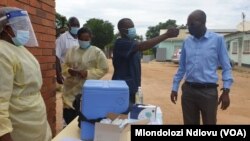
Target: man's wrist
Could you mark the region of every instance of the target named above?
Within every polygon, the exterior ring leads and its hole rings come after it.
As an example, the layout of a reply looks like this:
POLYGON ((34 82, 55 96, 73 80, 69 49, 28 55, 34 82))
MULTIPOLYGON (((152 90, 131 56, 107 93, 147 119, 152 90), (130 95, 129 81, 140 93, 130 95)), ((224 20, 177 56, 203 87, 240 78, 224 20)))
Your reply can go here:
POLYGON ((222 90, 224 94, 229 94, 230 90, 229 88, 221 88, 221 90, 222 90))

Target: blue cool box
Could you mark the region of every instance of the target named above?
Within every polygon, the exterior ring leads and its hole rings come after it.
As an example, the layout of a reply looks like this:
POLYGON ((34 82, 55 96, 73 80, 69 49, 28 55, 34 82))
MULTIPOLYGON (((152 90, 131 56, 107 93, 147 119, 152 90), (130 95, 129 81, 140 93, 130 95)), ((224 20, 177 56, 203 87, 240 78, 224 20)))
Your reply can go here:
MULTIPOLYGON (((82 97, 81 111, 86 118, 88 119, 92 119, 103 118, 107 116, 107 113, 122 113, 128 110, 129 102, 129 89, 125 81, 119 80, 86 80, 86 81, 83 86, 82 97)), ((81 139, 84 140, 93 140, 94 136, 94 124, 89 123, 89 122, 84 121, 82 122, 81 123, 81 139)))

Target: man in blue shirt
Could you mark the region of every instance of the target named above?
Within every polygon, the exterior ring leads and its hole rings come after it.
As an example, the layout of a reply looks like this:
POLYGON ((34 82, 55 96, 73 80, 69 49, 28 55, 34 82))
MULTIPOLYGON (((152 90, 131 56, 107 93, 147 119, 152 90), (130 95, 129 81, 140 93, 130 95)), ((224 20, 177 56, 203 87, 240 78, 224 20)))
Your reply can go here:
POLYGON ((165 33, 161 35, 146 41, 142 42, 137 42, 135 39, 136 35, 136 31, 134 27, 134 25, 131 19, 127 18, 122 18, 118 23, 118 29, 120 33, 121 37, 121 38, 117 39, 113 50, 113 59, 114 73, 112 79, 115 80, 125 80, 128 86, 129 86, 130 98, 130 102, 131 104, 135 103, 135 94, 137 91, 139 86, 141 86, 141 65, 140 58, 141 60, 140 52, 138 51, 143 51, 152 48, 159 43, 164 40, 168 38, 175 37, 179 34, 179 30, 175 28, 171 28, 165 33))
POLYGON ((233 82, 230 63, 223 36, 217 34, 212 32, 207 31, 206 25, 206 14, 200 10, 196 10, 189 15, 187 22, 189 33, 193 36, 190 36, 185 40, 183 44, 179 66, 177 73, 174 78, 172 90, 171 95, 171 101, 175 104, 177 100, 177 94, 180 82, 185 75, 185 81, 182 86, 182 94, 181 101, 183 114, 184 124, 200 124, 200 114, 201 112, 203 124, 216 124, 217 109, 218 103, 221 104, 221 109, 225 110, 229 107, 230 103, 229 94, 230 88, 233 82), (221 64, 222 68, 222 76, 223 84, 222 93, 218 99, 217 83, 218 79, 217 72, 218 64, 221 64))

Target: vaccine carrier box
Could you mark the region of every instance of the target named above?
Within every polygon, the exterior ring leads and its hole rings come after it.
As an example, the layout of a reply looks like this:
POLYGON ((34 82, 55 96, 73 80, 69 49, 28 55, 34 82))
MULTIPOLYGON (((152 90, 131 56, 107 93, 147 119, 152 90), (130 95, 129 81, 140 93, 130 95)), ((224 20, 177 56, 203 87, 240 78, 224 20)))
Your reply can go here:
MULTIPOLYGON (((125 81, 121 80, 86 80, 86 81, 83 86, 82 94, 81 111, 83 115, 88 119, 86 120, 92 120, 100 118, 104 118, 106 117, 108 113, 116 113, 118 114, 123 113, 127 111, 129 106, 129 89, 125 81)), ((94 138, 95 125, 87 121, 81 121, 81 139, 84 140, 93 140, 94 138)))

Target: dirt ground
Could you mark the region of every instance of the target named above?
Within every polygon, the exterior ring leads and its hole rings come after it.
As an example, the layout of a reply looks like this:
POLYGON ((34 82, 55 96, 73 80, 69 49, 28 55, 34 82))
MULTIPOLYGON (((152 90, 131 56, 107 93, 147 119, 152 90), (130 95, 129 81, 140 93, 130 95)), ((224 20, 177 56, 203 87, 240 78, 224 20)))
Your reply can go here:
MULTIPOLYGON (((173 77, 176 72, 179 66, 170 62, 157 62, 153 61, 149 63, 142 63, 142 88, 144 96, 144 103, 149 104, 160 106, 163 113, 164 124, 183 124, 181 107, 180 100, 181 91, 179 90, 179 98, 176 105, 170 102, 170 95, 172 84, 173 77)), ((250 95, 249 91, 250 83, 250 69, 239 68, 235 68, 233 71, 234 83, 231 89, 230 95, 231 101, 230 107, 224 111, 218 108, 218 124, 250 124, 250 95)), ((61 119, 61 97, 59 94, 57 97, 57 119, 61 119)), ((108 73, 101 79, 109 80, 111 79, 113 72, 112 60, 109 60, 110 69, 108 73)), ((219 70, 218 73, 220 77, 219 83, 221 88, 222 84, 221 79, 221 70, 219 70)), ((58 122, 58 130, 60 130, 62 124, 61 120, 57 120, 58 122)))

